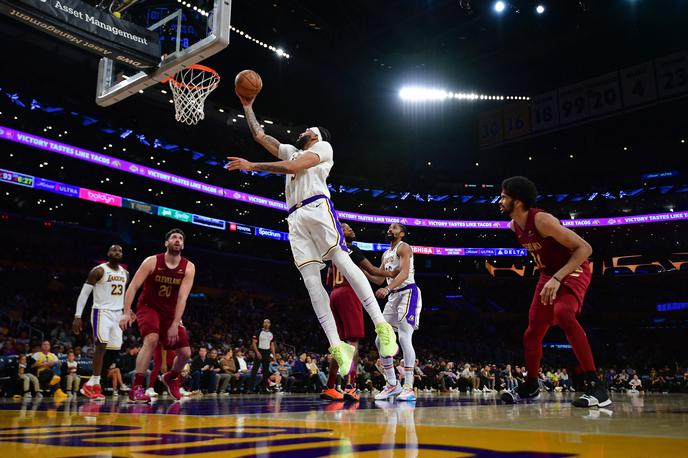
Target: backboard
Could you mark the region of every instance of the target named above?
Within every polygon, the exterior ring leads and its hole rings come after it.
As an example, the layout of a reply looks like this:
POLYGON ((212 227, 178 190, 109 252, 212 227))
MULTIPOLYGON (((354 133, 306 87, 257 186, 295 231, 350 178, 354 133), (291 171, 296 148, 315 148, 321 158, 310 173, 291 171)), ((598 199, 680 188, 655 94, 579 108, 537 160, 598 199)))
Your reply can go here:
POLYGON ((231 0, 161 0, 140 0, 128 2, 133 6, 120 7, 122 18, 147 28, 159 34, 162 51, 162 57, 158 66, 152 70, 142 71, 121 62, 102 57, 99 64, 96 103, 101 106, 109 106, 139 92, 172 76, 180 70, 200 62, 224 49, 229 43, 231 7, 231 0))

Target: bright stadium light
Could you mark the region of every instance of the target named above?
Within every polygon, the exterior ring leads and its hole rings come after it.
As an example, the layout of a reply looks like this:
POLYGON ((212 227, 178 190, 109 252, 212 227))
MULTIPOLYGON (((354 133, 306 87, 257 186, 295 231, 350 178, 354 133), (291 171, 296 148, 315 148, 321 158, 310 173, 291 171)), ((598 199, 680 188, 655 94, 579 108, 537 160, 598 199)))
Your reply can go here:
POLYGON ((399 92, 399 96, 402 100, 413 101, 439 101, 444 100, 449 96, 445 90, 420 87, 404 87, 399 92))
POLYGON ((506 8, 506 3, 503 1, 497 1, 494 5, 494 10, 498 13, 502 13, 506 8))
POLYGON ((542 15, 545 11, 545 9, 544 5, 540 4, 538 4, 536 8, 537 15, 538 14, 542 15))
POLYGON ((483 94, 475 93, 453 92, 437 88, 430 88, 419 86, 405 86, 400 89, 398 94, 403 101, 410 102, 429 102, 444 101, 451 99, 462 101, 488 100, 492 101, 499 100, 530 100, 530 97, 509 95, 507 96, 499 94, 483 94))

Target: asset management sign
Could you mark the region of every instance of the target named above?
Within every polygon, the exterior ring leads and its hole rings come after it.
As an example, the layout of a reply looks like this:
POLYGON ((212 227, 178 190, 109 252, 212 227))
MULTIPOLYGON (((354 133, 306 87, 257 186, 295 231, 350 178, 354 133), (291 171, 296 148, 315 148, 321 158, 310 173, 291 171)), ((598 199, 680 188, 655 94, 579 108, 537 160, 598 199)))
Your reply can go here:
POLYGON ((154 68, 159 64, 161 55, 160 41, 158 34, 138 25, 114 17, 107 12, 91 6, 79 0, 0 0, 0 12, 14 19, 85 50, 135 68, 143 70, 154 68))

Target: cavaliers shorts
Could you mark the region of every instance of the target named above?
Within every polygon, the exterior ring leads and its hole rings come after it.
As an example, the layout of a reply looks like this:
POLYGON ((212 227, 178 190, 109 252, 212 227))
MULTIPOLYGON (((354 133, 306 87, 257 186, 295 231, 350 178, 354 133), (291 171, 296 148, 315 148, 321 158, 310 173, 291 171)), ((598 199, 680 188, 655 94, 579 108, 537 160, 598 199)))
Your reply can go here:
POLYGON ((136 319, 142 338, 150 334, 159 334, 159 342, 163 349, 168 350, 173 350, 189 346, 188 335, 185 328, 181 323, 178 327, 178 340, 172 345, 169 344, 167 334, 173 320, 173 314, 169 314, 161 312, 153 308, 145 306, 141 306, 136 311, 136 319))
POLYGON ((540 295, 544 286, 552 277, 542 273, 537 284, 530 308, 529 317, 530 321, 544 321, 554 325, 554 308, 564 307, 572 309, 575 315, 579 315, 581 312, 584 298, 590 283, 592 274, 589 263, 586 262, 578 269, 565 277, 562 281, 553 304, 551 305, 544 305, 541 301, 540 295))
POLYGON ((341 286, 333 289, 330 295, 330 303, 340 339, 347 341, 354 341, 361 340, 365 337, 362 305, 351 286, 341 286))

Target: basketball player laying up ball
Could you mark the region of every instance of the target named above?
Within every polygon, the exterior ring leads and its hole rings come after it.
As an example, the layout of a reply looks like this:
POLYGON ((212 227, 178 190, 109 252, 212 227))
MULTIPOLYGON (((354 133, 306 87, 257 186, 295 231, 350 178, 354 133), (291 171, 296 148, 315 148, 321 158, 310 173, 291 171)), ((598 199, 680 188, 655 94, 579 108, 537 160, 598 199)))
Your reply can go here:
POLYGON ((324 266, 324 261, 331 260, 351 286, 375 325, 375 330, 380 342, 380 352, 382 356, 393 356, 399 351, 393 328, 384 319, 372 289, 364 274, 350 258, 348 249, 332 203, 326 181, 334 164, 329 132, 325 128, 311 127, 300 134, 295 145, 282 144, 273 137, 265 134, 252 109, 253 100, 238 96, 244 109, 246 119, 254 139, 280 161, 257 164, 238 157, 229 157, 230 163, 225 167, 229 170, 262 171, 286 175, 285 195, 289 213, 288 219, 290 244, 295 263, 302 276, 316 315, 328 339, 330 346, 329 350, 338 365, 340 376, 345 377, 351 371, 355 350, 354 346, 340 340, 327 293, 322 283, 320 271, 324 266))
POLYGON ((604 407, 611 404, 605 382, 598 380, 594 361, 587 337, 577 318, 581 311, 583 300, 591 279, 591 270, 588 258, 592 252, 591 246, 577 234, 565 227, 552 215, 532 207, 536 203, 537 193, 534 183, 525 177, 517 176, 503 180, 500 207, 502 213, 511 217, 510 228, 515 232, 518 242, 528 250, 533 257, 540 272, 540 276, 530 308, 528 327, 523 337, 527 379, 516 390, 504 392, 500 398, 506 403, 512 404, 520 399, 531 399, 539 397, 538 373, 542 356, 542 344, 544 336, 551 325, 558 325, 564 332, 585 374, 586 389, 584 394, 572 403, 575 407, 604 407))

